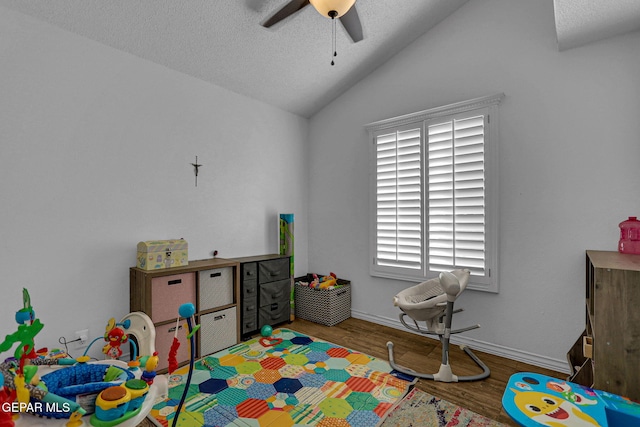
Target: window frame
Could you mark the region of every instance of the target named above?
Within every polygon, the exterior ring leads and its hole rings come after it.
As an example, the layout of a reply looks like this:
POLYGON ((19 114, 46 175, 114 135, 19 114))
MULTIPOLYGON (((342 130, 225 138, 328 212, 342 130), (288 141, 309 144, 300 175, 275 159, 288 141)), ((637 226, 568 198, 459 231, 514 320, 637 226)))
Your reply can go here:
POLYGON ((369 220, 370 224, 369 239, 369 271, 371 276, 410 281, 423 281, 437 276, 438 271, 429 271, 428 172, 427 156, 428 152, 427 127, 433 122, 456 118, 476 113, 484 115, 484 126, 485 214, 485 267, 487 272, 485 276, 472 275, 468 288, 487 292, 498 293, 499 289, 498 270, 498 180, 498 106, 505 94, 500 93, 379 121, 365 125, 370 146, 370 197, 369 220), (376 261, 377 239, 377 155, 376 138, 380 135, 391 132, 404 130, 409 127, 420 127, 421 137, 421 202, 422 266, 417 269, 377 265, 376 261))

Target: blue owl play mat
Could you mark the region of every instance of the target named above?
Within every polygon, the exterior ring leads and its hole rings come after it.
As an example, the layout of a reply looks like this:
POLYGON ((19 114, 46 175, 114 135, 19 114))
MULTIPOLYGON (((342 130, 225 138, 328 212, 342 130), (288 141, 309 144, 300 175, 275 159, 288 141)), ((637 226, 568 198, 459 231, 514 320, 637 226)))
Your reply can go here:
POLYGON ((599 390, 595 390, 581 385, 535 373, 524 372, 512 375, 503 394, 502 403, 505 410, 512 419, 522 426, 528 427, 549 426, 557 427, 566 426, 624 427, 640 425, 640 404, 633 402, 626 398, 599 390))

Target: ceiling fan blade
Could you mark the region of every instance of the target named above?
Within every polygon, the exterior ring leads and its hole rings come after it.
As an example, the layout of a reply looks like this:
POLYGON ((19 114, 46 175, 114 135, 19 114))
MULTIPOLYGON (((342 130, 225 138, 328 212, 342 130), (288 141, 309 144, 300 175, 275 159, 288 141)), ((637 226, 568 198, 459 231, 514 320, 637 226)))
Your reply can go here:
POLYGON ((308 0, 292 0, 283 7, 277 12, 263 23, 261 25, 264 27, 268 28, 295 13, 310 4, 308 0))
POLYGON ((363 32, 362 27, 358 13, 355 4, 343 15, 339 18, 341 23, 353 41, 354 42, 360 42, 363 38, 363 32))

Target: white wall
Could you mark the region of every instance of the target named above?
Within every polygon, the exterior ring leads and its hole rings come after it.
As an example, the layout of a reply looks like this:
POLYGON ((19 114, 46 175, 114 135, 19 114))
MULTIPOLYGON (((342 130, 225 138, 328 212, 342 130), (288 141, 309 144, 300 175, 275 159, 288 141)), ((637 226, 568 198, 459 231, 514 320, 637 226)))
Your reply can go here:
POLYGON ((0 189, 1 257, 0 337, 15 331, 14 313, 22 307, 22 287, 29 288, 34 309, 46 328, 36 339, 36 346, 60 347, 59 336, 72 340, 74 331, 88 327, 92 337, 102 336, 109 317, 120 318, 129 311, 129 268, 134 265, 138 241, 184 237, 189 243, 190 259, 210 258, 214 248, 224 258, 277 252, 277 212, 293 212, 296 217, 296 269, 299 274, 307 272, 307 120, 53 27, 19 13, 0 7, 0 189), (192 164, 196 155, 202 165, 196 189, 192 164))
POLYGON ((500 252, 500 294, 467 291, 458 302, 466 310, 454 319, 454 327, 479 322, 483 328, 463 334, 466 340, 485 350, 545 366, 567 370, 565 354, 584 328, 584 266, 586 249, 617 250, 618 223, 631 215, 640 215, 640 61, 638 32, 559 53, 556 44, 552 2, 499 0, 470 1, 441 24, 402 51, 310 120, 310 150, 309 269, 321 273, 332 271, 353 282, 353 315, 398 327, 398 310, 392 306, 392 296, 412 283, 371 277, 368 273, 369 253, 369 147, 364 125, 370 122, 504 91, 506 96, 500 107, 500 252))
POLYGON ((35 344, 55 348, 61 335, 72 339, 73 331, 89 326, 93 337, 102 334, 107 318, 128 312, 128 270, 135 262, 135 245, 140 240, 183 237, 189 241, 191 259, 207 258, 215 248, 223 258, 276 251, 276 213, 296 213, 296 274, 333 271, 354 283, 353 315, 397 326, 397 312, 390 302, 393 295, 410 283, 369 277, 368 270, 369 156, 365 123, 498 92, 507 94, 500 108, 500 258, 501 292, 496 295, 469 291, 460 298, 465 311, 455 319, 458 326, 479 322, 483 327, 464 336, 484 349, 549 366, 564 367, 565 353, 583 328, 584 249, 616 250, 619 222, 640 212, 640 140, 639 33, 559 53, 556 46, 552 2, 473 0, 308 121, 66 32, 0 6, 0 244, 1 252, 0 337, 15 330, 13 315, 21 306, 21 287, 27 287, 45 328, 35 344), (203 165, 196 189, 191 164, 197 154, 203 165))

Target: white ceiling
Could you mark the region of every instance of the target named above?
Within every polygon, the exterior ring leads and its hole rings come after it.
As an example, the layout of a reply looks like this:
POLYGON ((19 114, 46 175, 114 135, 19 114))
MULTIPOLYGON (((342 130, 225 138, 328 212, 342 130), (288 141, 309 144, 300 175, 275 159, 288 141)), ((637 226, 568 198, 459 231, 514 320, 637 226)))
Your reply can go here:
POLYGON ((640 30, 640 0, 554 0, 555 19, 559 50, 563 50, 584 45, 596 41, 634 31, 640 30))
MULTIPOLYGON (((336 65, 331 67, 331 20, 320 16, 311 5, 267 30, 259 24, 282 7, 289 0, 0 0, 0 5, 26 14, 107 45, 305 117, 311 116, 396 53, 443 20, 469 0, 357 0, 356 5, 363 27, 364 41, 352 43, 345 31, 338 24, 336 65)), ((559 49, 566 49, 627 32, 640 29, 640 0, 554 0, 555 17, 559 49)))

